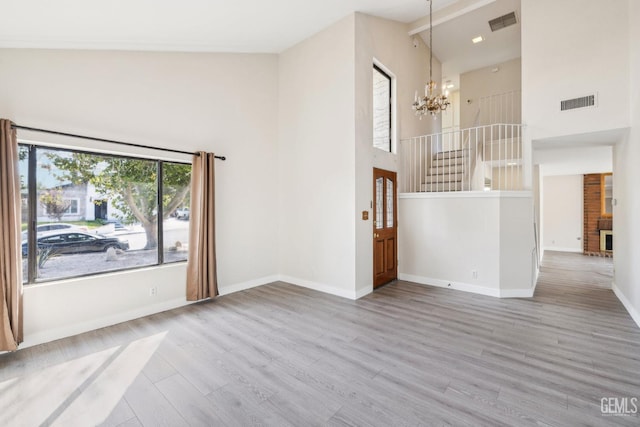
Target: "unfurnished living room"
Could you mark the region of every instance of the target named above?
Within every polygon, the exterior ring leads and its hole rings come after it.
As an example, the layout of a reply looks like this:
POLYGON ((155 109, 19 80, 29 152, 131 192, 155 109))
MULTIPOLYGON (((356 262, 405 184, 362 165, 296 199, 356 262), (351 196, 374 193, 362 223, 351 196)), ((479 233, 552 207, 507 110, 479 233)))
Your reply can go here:
POLYGON ((314 425, 637 426, 640 422, 640 153, 640 3, 633 0, 433 0, 255 1, 115 2, 0 0, 0 365, 0 426, 314 425))

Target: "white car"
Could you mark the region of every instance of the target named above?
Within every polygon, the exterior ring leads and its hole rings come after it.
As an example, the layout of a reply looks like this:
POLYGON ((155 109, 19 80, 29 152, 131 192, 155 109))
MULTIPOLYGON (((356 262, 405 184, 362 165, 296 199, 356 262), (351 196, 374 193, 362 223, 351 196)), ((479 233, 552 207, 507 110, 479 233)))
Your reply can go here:
POLYGON ((180 208, 176 210, 175 217, 178 219, 183 219, 188 220, 190 216, 189 209, 190 208, 180 208))

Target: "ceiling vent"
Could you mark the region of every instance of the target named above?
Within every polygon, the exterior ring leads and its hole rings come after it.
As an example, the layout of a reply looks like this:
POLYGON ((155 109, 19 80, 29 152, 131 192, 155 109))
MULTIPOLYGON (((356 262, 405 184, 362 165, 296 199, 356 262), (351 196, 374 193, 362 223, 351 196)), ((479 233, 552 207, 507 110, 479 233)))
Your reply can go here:
POLYGON ((564 100, 560 102, 561 107, 561 111, 573 110, 574 109, 589 107, 594 107, 596 104, 596 95, 595 94, 582 97, 564 100))
POLYGON ((492 32, 517 24, 517 20, 515 12, 511 12, 509 13, 489 21, 489 25, 492 32))

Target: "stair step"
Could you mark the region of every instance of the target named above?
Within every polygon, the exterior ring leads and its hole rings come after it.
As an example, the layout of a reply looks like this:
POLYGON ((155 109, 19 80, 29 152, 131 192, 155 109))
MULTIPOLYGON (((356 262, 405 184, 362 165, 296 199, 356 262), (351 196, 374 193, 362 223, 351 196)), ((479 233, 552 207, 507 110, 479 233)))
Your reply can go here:
POLYGON ((428 169, 427 175, 448 175, 460 173, 464 173, 465 169, 464 165, 460 164, 456 164, 449 166, 432 167, 428 169))
POLYGON ((465 157, 467 153, 467 150, 463 149, 459 149, 461 150, 453 150, 440 152, 433 155, 433 159, 435 160, 440 159, 461 158, 465 157))
POLYGON ((423 183, 436 183, 457 182, 463 180, 463 173, 453 173, 449 174, 438 174, 440 175, 430 174, 426 175, 423 183))
POLYGON ((437 159, 438 160, 435 159, 430 162, 428 166, 433 167, 451 166, 456 165, 462 165, 465 163, 467 163, 465 158, 463 157, 458 157, 460 158, 437 159))
POLYGON ((421 190, 424 192, 438 192, 457 191, 461 191, 463 187, 463 182, 451 182, 449 183, 427 184, 421 184, 421 190))

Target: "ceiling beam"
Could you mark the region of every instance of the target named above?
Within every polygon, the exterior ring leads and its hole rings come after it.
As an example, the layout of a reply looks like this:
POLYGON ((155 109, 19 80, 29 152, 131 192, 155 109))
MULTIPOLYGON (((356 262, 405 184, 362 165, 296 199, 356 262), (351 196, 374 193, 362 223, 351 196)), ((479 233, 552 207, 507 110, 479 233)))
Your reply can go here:
MULTIPOLYGON (((461 0, 448 7, 440 10, 434 13, 433 25, 434 27, 476 10, 480 8, 495 2, 497 0, 461 0)), ((410 24, 409 37, 425 31, 429 30, 429 18, 428 15, 417 20, 410 24)))

